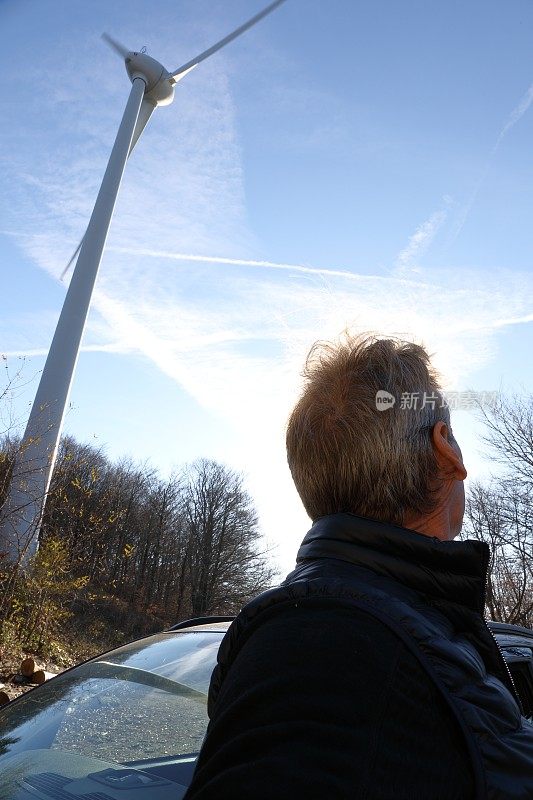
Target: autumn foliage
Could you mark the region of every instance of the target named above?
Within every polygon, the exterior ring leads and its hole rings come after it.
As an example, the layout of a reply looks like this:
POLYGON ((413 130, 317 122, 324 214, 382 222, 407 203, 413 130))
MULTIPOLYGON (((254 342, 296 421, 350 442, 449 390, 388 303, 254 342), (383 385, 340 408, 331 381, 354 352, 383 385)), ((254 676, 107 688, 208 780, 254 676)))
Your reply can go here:
MULTIPOLYGON (((100 450, 67 437, 62 440, 41 529, 39 552, 30 568, 23 571, 4 566, 0 574, 0 635, 3 641, 16 640, 28 651, 49 653, 67 630, 80 629, 97 642, 114 632, 116 641, 155 630, 189 617, 235 613, 245 601, 271 583, 272 576, 251 497, 245 490, 242 476, 216 461, 201 459, 163 479, 152 467, 125 460, 115 464, 100 450)), ((5 439, 0 450, 0 504, 3 497, 17 443, 5 439)))

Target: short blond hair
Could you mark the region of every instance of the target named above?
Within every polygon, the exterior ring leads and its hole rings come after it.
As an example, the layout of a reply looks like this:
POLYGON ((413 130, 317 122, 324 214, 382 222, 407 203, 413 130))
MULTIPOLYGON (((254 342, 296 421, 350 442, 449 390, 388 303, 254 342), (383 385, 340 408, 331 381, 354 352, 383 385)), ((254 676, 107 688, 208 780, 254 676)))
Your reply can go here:
POLYGON ((316 343, 310 351, 304 370, 305 387, 289 419, 286 438, 288 462, 294 482, 307 512, 313 521, 328 514, 344 512, 402 525, 407 512, 429 513, 435 507, 434 492, 439 474, 432 445, 431 430, 437 421, 442 420, 449 426, 451 417, 442 395, 437 374, 431 365, 429 355, 422 346, 402 340, 365 334, 357 337, 346 336, 337 343, 316 343), (387 392, 395 398, 395 404, 379 411, 376 397, 379 392, 387 392))

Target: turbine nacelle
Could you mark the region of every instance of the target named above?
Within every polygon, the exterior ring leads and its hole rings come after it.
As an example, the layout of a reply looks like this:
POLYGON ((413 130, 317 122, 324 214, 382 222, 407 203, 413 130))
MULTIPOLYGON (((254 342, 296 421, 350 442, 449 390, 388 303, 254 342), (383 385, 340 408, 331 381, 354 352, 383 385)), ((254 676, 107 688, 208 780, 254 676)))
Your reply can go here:
POLYGON ((146 84, 145 94, 145 98, 151 101, 153 105, 162 106, 170 104, 174 96, 174 87, 171 81, 171 74, 155 59, 142 52, 137 52, 129 51, 125 58, 125 64, 128 75, 131 81, 138 77, 142 78, 146 84))

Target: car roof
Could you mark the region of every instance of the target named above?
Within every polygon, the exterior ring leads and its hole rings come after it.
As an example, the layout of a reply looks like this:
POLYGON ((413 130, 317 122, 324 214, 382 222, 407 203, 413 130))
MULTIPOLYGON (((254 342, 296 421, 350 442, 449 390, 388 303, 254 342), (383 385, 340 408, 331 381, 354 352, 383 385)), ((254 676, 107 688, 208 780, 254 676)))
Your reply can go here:
POLYGON ((503 647, 517 645, 524 645, 533 648, 533 630, 521 626, 504 623, 488 621, 488 625, 492 632, 497 638, 499 644, 503 647))
POLYGON ((229 628, 230 622, 225 622, 211 623, 207 623, 181 627, 178 629, 172 628, 164 632, 166 633, 187 632, 193 631, 210 632, 225 632, 229 628))
POLYGON ((198 617, 182 621, 169 628, 164 632, 173 632, 181 630, 187 630, 189 631, 200 630, 205 632, 210 630, 218 632, 227 630, 234 618, 234 616, 213 615, 213 616, 198 617))

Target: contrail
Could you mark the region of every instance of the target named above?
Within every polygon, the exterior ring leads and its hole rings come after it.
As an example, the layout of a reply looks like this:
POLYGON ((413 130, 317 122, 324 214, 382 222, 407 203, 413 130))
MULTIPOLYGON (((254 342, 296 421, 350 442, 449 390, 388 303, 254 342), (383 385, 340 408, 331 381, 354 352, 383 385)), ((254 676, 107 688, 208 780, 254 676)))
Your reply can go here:
POLYGON ((527 111, 533 101, 533 84, 531 84, 516 107, 512 111, 507 121, 500 132, 490 153, 487 162, 480 178, 474 188, 460 218, 459 222, 449 244, 454 242, 459 235, 464 226, 481 188, 485 181, 496 153, 499 148, 502 141, 509 132, 520 120, 527 111))
MULTIPOLYGON (((35 348, 23 350, 4 350, 0 355, 9 358, 29 358, 47 356, 49 352, 49 348, 35 348)), ((123 344, 110 343, 106 344, 84 345, 80 347, 80 352, 94 352, 117 353, 122 353, 126 350, 123 344)))
POLYGON ((446 211, 442 210, 432 214, 430 218, 418 226, 414 234, 409 238, 407 246, 399 253, 396 259, 395 270, 395 274, 406 274, 408 270, 413 270, 415 259, 420 256, 427 250, 434 238, 437 232, 446 219, 446 211))
MULTIPOLYGON (((275 262, 264 260, 241 259, 215 256, 208 256, 147 249, 115 246, 107 248, 111 252, 158 258, 164 258, 179 261, 187 261, 218 264, 224 264, 234 266, 245 266, 281 270, 323 276, 339 277, 359 282, 364 281, 386 281, 391 279, 383 276, 354 273, 347 270, 311 267, 299 264, 294 264, 275 262)), ((400 282, 409 284, 414 282, 401 278, 394 278, 400 282)))
POLYGON ((187 261, 207 263, 217 263, 235 266, 247 266, 300 272, 308 274, 327 275, 352 279, 359 279, 363 277, 345 270, 315 268, 299 264, 293 264, 274 262, 263 260, 240 259, 225 257, 197 255, 139 248, 117 247, 109 247, 109 251, 134 255, 143 255, 148 257, 163 258, 181 261, 187 261))
POLYGON ((511 113, 509 118, 502 130, 497 140, 492 155, 496 151, 503 139, 512 127, 519 121, 529 108, 533 100, 533 84, 531 84, 519 103, 511 113))

